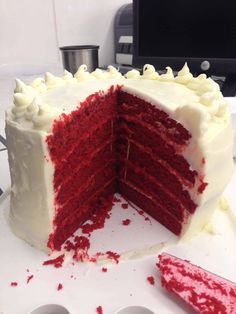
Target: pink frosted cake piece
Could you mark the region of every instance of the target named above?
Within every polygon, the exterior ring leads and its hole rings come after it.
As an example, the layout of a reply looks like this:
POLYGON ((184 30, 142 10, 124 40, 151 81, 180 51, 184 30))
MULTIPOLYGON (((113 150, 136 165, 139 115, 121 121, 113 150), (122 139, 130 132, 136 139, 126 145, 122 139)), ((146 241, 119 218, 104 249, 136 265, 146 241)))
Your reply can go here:
POLYGON ((228 280, 224 279, 197 266, 192 264, 189 262, 168 254, 164 253, 159 256, 159 262, 158 266, 161 272, 161 280, 162 286, 170 292, 175 293, 195 310, 200 313, 209 314, 236 314, 236 284, 228 280))

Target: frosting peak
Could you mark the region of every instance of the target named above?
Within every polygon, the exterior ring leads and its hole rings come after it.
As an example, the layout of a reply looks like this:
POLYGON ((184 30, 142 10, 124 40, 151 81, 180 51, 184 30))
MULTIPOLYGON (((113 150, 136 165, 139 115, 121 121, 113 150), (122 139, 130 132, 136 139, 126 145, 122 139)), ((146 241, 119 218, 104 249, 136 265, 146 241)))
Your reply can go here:
POLYGON ((70 71, 64 70, 64 74, 62 78, 65 82, 76 82, 76 78, 73 77, 72 73, 68 72, 70 71))
POLYGON ((125 74, 125 77, 128 79, 137 79, 141 77, 139 76, 141 76, 139 71, 135 69, 133 69, 129 71, 125 74))
POLYGON ((162 81, 172 81, 174 80, 174 76, 173 71, 170 67, 166 67, 166 71, 167 69, 166 73, 161 75, 160 78, 162 81))
POLYGON ((87 73, 87 66, 84 64, 80 66, 74 76, 78 81, 89 80, 94 79, 88 71, 87 73))
POLYGON ((15 93, 21 93, 22 91, 26 86, 27 85, 23 83, 20 79, 17 79, 15 80, 16 86, 14 90, 15 93))
POLYGON ((45 82, 48 88, 51 88, 62 85, 65 83, 62 78, 57 77, 50 73, 51 72, 46 72, 45 75, 45 82))
POLYGON ((147 65, 144 65, 143 69, 143 73, 142 78, 147 79, 159 79, 160 77, 160 76, 153 66, 149 64, 145 64, 147 65))
MULTIPOLYGON (((58 89, 67 90, 67 84, 69 90, 74 88, 77 91, 77 83, 79 88, 80 81, 93 80, 104 80, 115 79, 119 80, 123 78, 134 80, 129 83, 135 87, 138 83, 141 87, 147 83, 141 81, 145 79, 148 80, 159 81, 151 84, 154 91, 156 84, 164 87, 171 91, 172 86, 164 82, 173 82, 173 86, 176 90, 184 88, 188 89, 187 93, 194 94, 194 109, 198 103, 199 110, 206 112, 212 119, 216 118, 217 122, 225 121, 228 115, 227 105, 220 91, 218 84, 204 74, 193 77, 186 62, 175 78, 171 67, 166 67, 166 73, 159 75, 154 66, 146 63, 143 68, 143 73, 141 76, 139 70, 133 69, 126 73, 125 77, 112 65, 108 66, 107 71, 97 69, 91 73, 87 71, 87 65, 81 65, 74 76, 65 69, 63 77, 57 77, 48 72, 45 75, 45 79, 41 78, 37 78, 29 85, 27 85, 17 78, 14 97, 14 107, 11 111, 13 120, 24 123, 24 119, 28 121, 34 121, 33 126, 38 129, 50 130, 49 125, 55 117, 59 116, 61 111, 49 100, 50 107, 40 106, 39 101, 42 103, 48 103, 48 101, 42 101, 44 94, 50 93, 50 89, 58 89), (185 85, 185 87, 177 85, 185 85)), ((94 82, 94 86, 103 86, 103 82, 94 82)), ((105 86, 110 82, 104 82, 105 86)), ((66 93, 64 97, 67 99, 66 93)), ((126 85, 129 85, 128 80, 126 85)), ((159 96, 162 97, 161 93, 159 96)))
POLYGON ((178 74, 175 79, 176 82, 183 84, 187 84, 193 77, 193 76, 190 72, 190 71, 188 67, 186 62, 183 67, 178 73, 178 74))
POLYGON ((109 64, 108 69, 109 78, 114 79, 118 79, 123 78, 122 74, 114 67, 111 65, 110 66, 109 64))
MULTIPOLYGON (((52 125, 54 120, 58 117, 61 112, 59 109, 50 107, 46 104, 42 105, 39 105, 38 108, 37 114, 34 115, 32 119, 33 124, 35 129, 42 130, 47 132, 51 132, 52 125)), ((36 105, 35 108, 36 110, 36 105)))

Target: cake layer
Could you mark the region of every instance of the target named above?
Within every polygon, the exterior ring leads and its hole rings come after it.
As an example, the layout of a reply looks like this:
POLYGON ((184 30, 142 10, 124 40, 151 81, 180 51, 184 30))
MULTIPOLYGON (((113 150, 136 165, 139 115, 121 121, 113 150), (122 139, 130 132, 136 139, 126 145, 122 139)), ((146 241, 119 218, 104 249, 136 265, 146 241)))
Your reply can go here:
POLYGON ((118 191, 128 200, 146 212, 172 232, 177 235, 180 235, 182 227, 180 221, 164 208, 164 209, 160 206, 158 202, 148 197, 142 193, 135 187, 132 186, 126 182, 123 182, 121 179, 118 186, 118 191))
POLYGON ((55 165, 54 186, 56 190, 70 174, 74 173, 75 169, 82 163, 90 158, 91 154, 95 151, 100 149, 106 143, 110 143, 112 149, 112 143, 115 138, 113 132, 113 120, 105 120, 91 129, 91 133, 87 133, 84 137, 79 138, 75 142, 73 149, 67 157, 63 158, 63 160, 55 165))
POLYGON ((160 186, 166 190, 170 191, 170 193, 176 196, 187 210, 194 212, 196 205, 191 199, 189 193, 181 183, 181 182, 176 175, 170 172, 168 168, 163 165, 154 154, 150 155, 144 147, 131 142, 129 145, 129 149, 128 160, 127 157, 127 143, 128 139, 124 143, 120 140, 117 144, 118 158, 123 168, 122 172, 124 173, 129 170, 129 164, 136 166, 141 169, 144 175, 151 176, 150 185, 155 180, 160 186))
POLYGON ((184 157, 176 152, 175 149, 161 138, 158 133, 153 131, 148 128, 143 126, 138 120, 130 122, 125 119, 119 119, 119 126, 120 129, 119 134, 119 138, 128 138, 130 142, 138 143, 151 150, 158 158, 166 163, 184 179, 192 186, 194 185, 195 181, 195 177, 197 176, 197 172, 190 169, 190 166, 184 157))
POLYGON ((114 162, 110 162, 100 169, 92 176, 87 180, 86 185, 83 185, 76 194, 63 205, 56 204, 56 214, 54 220, 54 224, 57 225, 66 224, 66 217, 73 214, 77 210, 79 210, 81 205, 94 194, 95 194, 98 189, 102 186, 114 179, 114 185, 115 183, 116 173, 115 164, 114 162))
POLYGON ((79 163, 78 167, 74 169, 74 171, 69 178, 67 177, 58 190, 55 200, 58 204, 63 204, 74 196, 83 185, 86 185, 87 180, 89 180, 92 175, 99 169, 104 167, 104 165, 109 164, 113 161, 114 163, 114 153, 112 152, 111 145, 113 143, 106 143, 103 146, 91 154, 87 160, 86 158, 83 162, 79 163))
POLYGON ((61 246, 69 236, 70 236, 86 221, 94 214, 97 212, 102 216, 104 211, 106 215, 107 210, 112 207, 112 202, 113 196, 116 190, 113 178, 111 181, 107 182, 105 185, 97 187, 97 191, 88 198, 85 203, 81 205, 75 210, 70 214, 68 216, 62 225, 59 224, 58 226, 50 236, 49 238, 48 245, 52 250, 60 250, 61 246))
POLYGON ((191 137, 190 133, 179 123, 169 117, 167 113, 159 109, 155 106, 142 99, 121 90, 118 94, 118 111, 121 115, 125 115, 131 117, 137 116, 139 120, 151 125, 157 130, 164 136, 175 143, 182 145, 186 145, 191 137))
POLYGON ((131 164, 132 163, 127 163, 127 168, 124 167, 120 172, 120 180, 131 184, 152 199, 155 199, 162 208, 165 209, 174 215, 178 220, 183 221, 185 216, 185 210, 189 210, 181 203, 181 200, 172 193, 170 192, 169 188, 164 186, 164 181, 162 185, 159 182, 158 177, 156 178, 152 176, 148 175, 140 168, 131 164))
POLYGON ((87 97, 85 101, 81 103, 78 109, 70 113, 69 115, 63 114, 60 117, 53 125, 53 132, 47 137, 47 141, 52 161, 56 164, 61 162, 73 149, 76 144, 77 146, 77 140, 87 134, 92 127, 99 125, 102 121, 107 120, 105 121, 111 120, 117 115, 116 113, 117 93, 112 85, 107 93, 99 92, 94 94, 87 97))

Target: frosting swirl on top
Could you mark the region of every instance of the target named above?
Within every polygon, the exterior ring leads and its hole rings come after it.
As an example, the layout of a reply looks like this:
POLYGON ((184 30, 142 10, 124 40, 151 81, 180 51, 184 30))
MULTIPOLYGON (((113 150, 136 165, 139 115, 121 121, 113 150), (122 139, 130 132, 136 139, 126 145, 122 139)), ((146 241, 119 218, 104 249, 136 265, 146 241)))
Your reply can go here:
POLYGON ((166 67, 166 71, 167 69, 166 73, 162 74, 160 77, 161 81, 172 81, 174 80, 174 76, 173 71, 170 67, 166 67))
POLYGON ((133 69, 129 71, 125 74, 125 78, 130 79, 139 79, 141 76, 139 71, 135 69, 133 69))
POLYGON ((14 119, 16 120, 24 116, 25 111, 28 106, 33 100, 35 96, 33 93, 15 93, 13 97, 14 97, 14 101, 13 101, 15 106, 13 107, 12 112, 14 119))
POLYGON ((37 78, 30 84, 32 88, 33 87, 39 94, 45 92, 47 89, 47 87, 43 78, 37 78))
POLYGON ((84 64, 80 66, 74 76, 78 81, 81 81, 94 79, 94 77, 88 72, 87 71, 87 66, 84 64))
POLYGON ((109 79, 109 73, 107 71, 103 71, 103 70, 97 68, 96 70, 91 73, 91 75, 95 77, 97 79, 109 79))
POLYGON ((119 79, 124 78, 120 72, 114 67, 111 65, 109 65, 108 68, 108 78, 113 79, 119 79))
POLYGON ((52 129, 53 122, 62 112, 63 111, 56 108, 53 108, 49 106, 46 104, 43 105, 39 105, 38 108, 37 114, 34 115, 32 119, 33 124, 35 129, 42 130, 42 131, 51 132, 51 127, 52 129))
POLYGON ((64 74, 62 78, 64 81, 69 83, 72 82, 77 82, 76 78, 73 77, 72 73, 68 72, 70 71, 64 70, 64 74))
POLYGON ((175 82, 183 84, 187 84, 188 82, 192 80, 193 76, 190 72, 189 68, 188 67, 186 62, 183 67, 178 73, 178 74, 175 78, 175 82))
POLYGON ((133 69, 128 72, 124 76, 114 67, 110 65, 107 71, 97 69, 91 73, 87 71, 87 65, 81 65, 74 76, 69 72, 65 70, 63 77, 57 77, 48 72, 45 75, 45 79, 41 78, 37 78, 29 85, 27 85, 17 78, 14 97, 14 108, 11 110, 13 119, 21 123, 22 119, 32 122, 34 128, 50 132, 53 120, 60 115, 62 110, 53 105, 52 107, 47 105, 39 104, 38 96, 39 96, 48 90, 68 84, 80 84, 80 81, 93 80, 107 80, 111 79, 115 80, 126 79, 140 80, 144 79, 149 80, 156 80, 159 85, 167 86, 163 88, 170 88, 168 82, 173 82, 173 88, 178 88, 178 84, 183 85, 187 88, 193 91, 196 96, 196 103, 190 108, 184 108, 189 112, 198 106, 201 115, 207 112, 207 119, 199 119, 205 123, 209 120, 209 117, 217 122, 222 122, 228 114, 226 101, 220 91, 218 84, 204 74, 195 77, 191 74, 186 62, 175 78, 171 67, 166 67, 166 73, 160 75, 151 64, 145 64, 143 68, 143 73, 141 76, 139 70, 133 69))
POLYGON ((23 83, 25 82, 23 82, 19 79, 15 79, 16 86, 14 90, 14 93, 21 93, 22 91, 26 86, 27 85, 23 83))
POLYGON ((150 79, 157 80, 161 77, 160 76, 156 71, 154 67, 154 66, 147 64, 145 65, 144 65, 143 69, 143 73, 142 78, 145 79, 150 79))
POLYGON ((39 105, 37 103, 37 99, 35 98, 27 108, 25 112, 25 116, 26 120, 31 121, 36 114, 38 113, 39 109, 39 105))
POLYGON ((49 72, 46 72, 45 75, 45 82, 48 88, 50 89, 55 87, 58 86, 65 84, 65 82, 62 78, 54 76, 54 75, 49 72))

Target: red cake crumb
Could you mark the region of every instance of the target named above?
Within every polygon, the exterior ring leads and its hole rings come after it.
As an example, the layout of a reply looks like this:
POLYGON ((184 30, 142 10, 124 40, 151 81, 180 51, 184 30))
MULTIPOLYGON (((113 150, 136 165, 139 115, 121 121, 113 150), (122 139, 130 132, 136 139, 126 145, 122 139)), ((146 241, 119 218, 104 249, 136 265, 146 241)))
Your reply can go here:
POLYGON ((209 183, 204 182, 204 177, 202 176, 199 178, 200 184, 198 188, 198 192, 199 194, 203 193, 203 192, 207 186, 208 184, 209 183))
POLYGON ((162 253, 159 257, 159 262, 158 266, 161 272, 161 282, 163 287, 167 289, 168 292, 172 292, 178 296, 194 309, 196 312, 204 314, 213 314, 217 313, 226 314, 236 313, 236 284, 230 281, 216 275, 186 261, 166 253, 162 253))
POLYGON ((64 249, 69 252, 69 251, 73 251, 74 252, 73 257, 76 261, 81 261, 88 260, 89 258, 88 251, 90 247, 90 242, 88 238, 84 236, 75 236, 73 240, 74 242, 69 241, 71 240, 67 240, 64 246, 64 249))
POLYGON ((110 214, 112 207, 112 200, 111 198, 108 200, 103 200, 103 204, 99 207, 98 208, 89 219, 90 221, 90 223, 85 223, 81 228, 83 233, 88 234, 96 230, 104 228, 105 223, 106 219, 108 219, 110 218, 110 214))
POLYGON ((118 265, 119 261, 120 255, 117 253, 111 251, 107 251, 106 253, 109 259, 114 260, 118 265))
POLYGON ((125 226, 129 225, 131 222, 131 220, 130 219, 126 219, 122 221, 122 224, 125 226))
POLYGON ((149 217, 144 214, 146 213, 142 210, 141 210, 132 203, 128 201, 127 200, 128 206, 129 204, 131 208, 132 207, 139 215, 143 217, 145 221, 149 221, 151 224, 151 221, 149 217))
POLYGON ((121 205, 123 209, 127 209, 128 207, 128 203, 122 203, 121 205))
POLYGON ((58 292, 59 291, 63 289, 63 286, 60 282, 57 287, 58 292))
POLYGON ((120 202, 121 202, 121 200, 115 196, 113 198, 113 202, 117 203, 120 202))
POLYGON ((97 253, 90 257, 89 256, 89 261, 95 263, 97 262, 99 257, 102 256, 106 255, 105 254, 101 252, 97 252, 97 253))
POLYGON ((204 165, 206 162, 205 158, 203 157, 201 161, 202 164, 204 165))
POLYGON ((9 284, 13 287, 19 286, 18 285, 18 283, 16 282, 12 282, 9 284))
POLYGON ((153 276, 148 276, 150 277, 147 277, 148 282, 152 285, 153 285, 155 284, 155 280, 153 276))
POLYGON ((27 284, 33 279, 34 275, 29 275, 31 276, 28 276, 27 280, 27 284))
POLYGON ((103 267, 102 268, 102 272, 107 272, 107 268, 103 267))
POLYGON ((44 266, 48 265, 52 265, 56 268, 58 268, 62 267, 64 260, 65 254, 63 254, 57 257, 57 258, 45 261, 43 263, 44 266))
POLYGON ((98 306, 96 309, 97 314, 103 314, 103 310, 102 306, 98 306))

